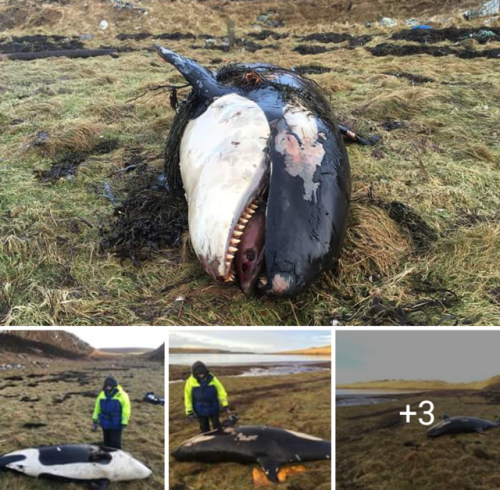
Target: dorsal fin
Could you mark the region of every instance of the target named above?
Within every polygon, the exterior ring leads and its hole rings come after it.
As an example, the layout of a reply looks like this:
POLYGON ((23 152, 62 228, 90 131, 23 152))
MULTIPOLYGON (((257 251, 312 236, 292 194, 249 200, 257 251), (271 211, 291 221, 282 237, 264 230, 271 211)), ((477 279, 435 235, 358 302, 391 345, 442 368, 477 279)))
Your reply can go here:
POLYGON ((212 73, 194 61, 156 44, 153 44, 162 58, 166 61, 174 66, 183 76, 186 80, 200 96, 210 99, 211 98, 219 97, 229 92, 229 88, 217 82, 212 73))

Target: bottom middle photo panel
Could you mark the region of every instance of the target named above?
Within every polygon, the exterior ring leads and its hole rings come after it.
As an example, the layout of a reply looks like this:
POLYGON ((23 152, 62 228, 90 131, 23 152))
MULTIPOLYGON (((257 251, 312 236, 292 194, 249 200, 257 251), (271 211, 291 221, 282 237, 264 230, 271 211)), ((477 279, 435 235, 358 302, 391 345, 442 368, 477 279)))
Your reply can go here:
POLYGON ((327 490, 331 487, 331 332, 327 330, 208 330, 171 330, 169 334, 169 443, 170 447, 169 470, 170 489, 215 490, 252 489, 280 484, 281 489, 327 490))

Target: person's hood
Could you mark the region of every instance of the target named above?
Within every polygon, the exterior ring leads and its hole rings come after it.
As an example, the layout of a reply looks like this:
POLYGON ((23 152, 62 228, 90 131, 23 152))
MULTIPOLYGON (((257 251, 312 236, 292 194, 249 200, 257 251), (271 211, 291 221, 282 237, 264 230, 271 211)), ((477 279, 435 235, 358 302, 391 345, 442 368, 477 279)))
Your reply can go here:
POLYGON ((110 386, 114 389, 110 391, 112 391, 118 387, 119 386, 117 380, 113 377, 107 377, 104 382, 103 386, 103 390, 106 391, 106 387, 109 386, 110 386))
POLYGON ((204 363, 200 361, 196 361, 192 366, 191 373, 196 377, 200 375, 201 374, 207 375, 209 374, 209 370, 208 369, 204 363))

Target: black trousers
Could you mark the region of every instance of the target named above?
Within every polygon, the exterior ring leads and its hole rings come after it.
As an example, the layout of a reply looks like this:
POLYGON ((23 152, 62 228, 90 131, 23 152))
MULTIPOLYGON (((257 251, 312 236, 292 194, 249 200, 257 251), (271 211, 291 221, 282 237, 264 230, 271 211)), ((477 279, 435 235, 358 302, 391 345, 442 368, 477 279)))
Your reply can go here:
POLYGON ((104 446, 117 449, 122 449, 122 429, 103 429, 104 446))
POLYGON ((222 426, 221 425, 218 413, 215 415, 211 417, 202 417, 198 416, 201 432, 209 432, 210 430, 210 420, 212 424, 212 429, 218 429, 222 426))

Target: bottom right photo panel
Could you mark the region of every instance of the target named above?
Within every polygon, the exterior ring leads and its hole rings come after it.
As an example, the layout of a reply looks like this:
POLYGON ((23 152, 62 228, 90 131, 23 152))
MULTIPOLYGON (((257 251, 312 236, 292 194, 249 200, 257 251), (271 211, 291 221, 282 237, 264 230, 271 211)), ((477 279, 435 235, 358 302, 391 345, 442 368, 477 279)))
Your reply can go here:
POLYGON ((336 490, 415 490, 491 490, 500 488, 500 394, 500 331, 336 331, 336 490))

